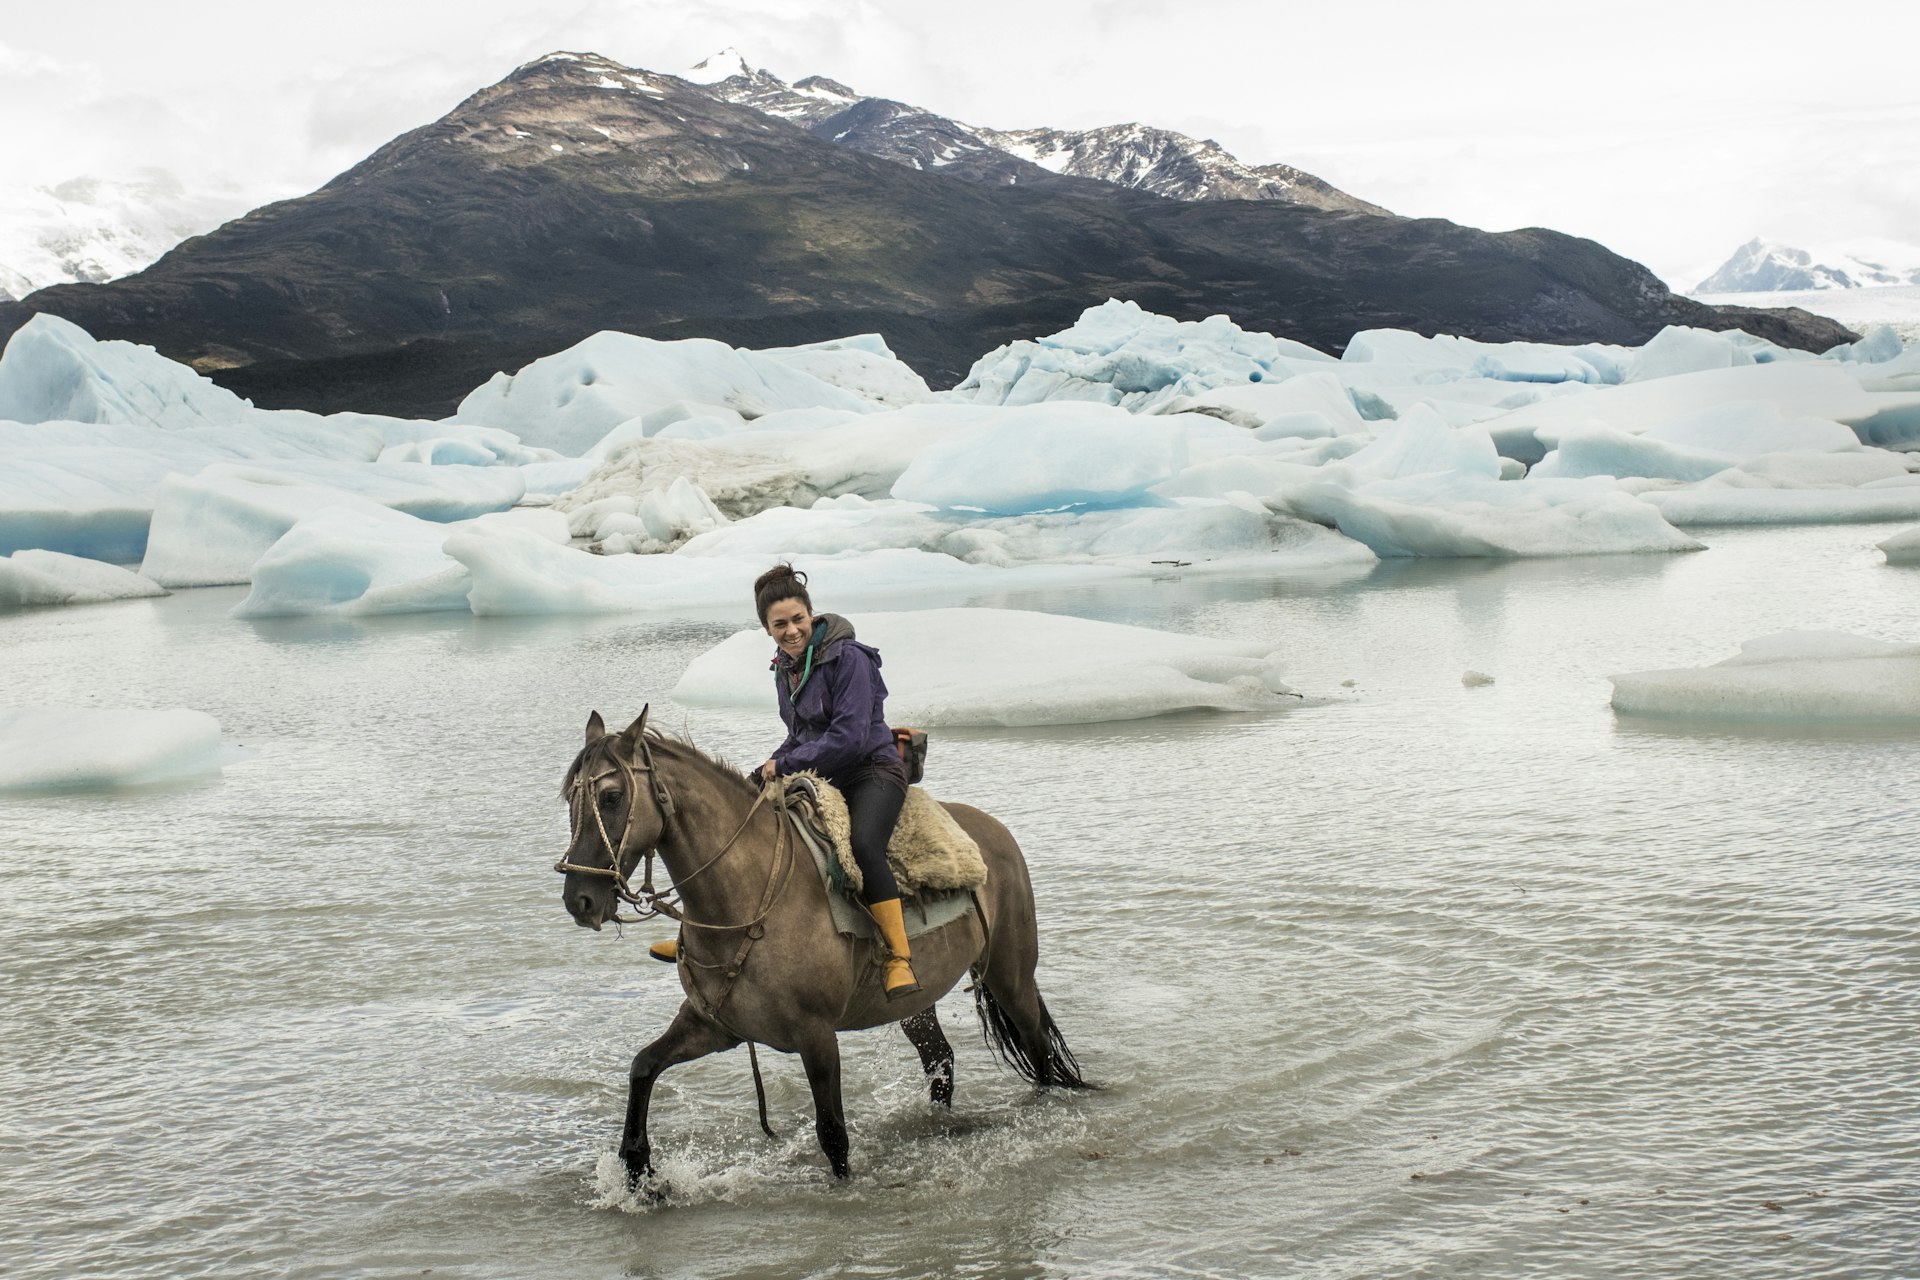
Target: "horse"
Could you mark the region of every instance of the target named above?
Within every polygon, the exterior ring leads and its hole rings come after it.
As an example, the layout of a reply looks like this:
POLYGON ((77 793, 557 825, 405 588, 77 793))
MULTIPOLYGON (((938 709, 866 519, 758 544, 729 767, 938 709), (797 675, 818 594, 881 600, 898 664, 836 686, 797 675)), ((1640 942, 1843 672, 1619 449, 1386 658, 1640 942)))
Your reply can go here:
POLYGON ((970 912, 913 940, 913 963, 921 991, 889 1002, 883 989, 880 940, 843 937, 831 920, 824 882, 792 829, 778 785, 764 789, 687 742, 649 730, 647 707, 625 730, 610 734, 596 710, 562 788, 571 816, 571 842, 555 869, 563 873, 562 904, 580 927, 667 915, 681 923, 678 971, 685 998, 665 1032, 634 1055, 619 1153, 631 1188, 653 1177, 647 1119, 652 1087, 666 1068, 739 1046, 760 1044, 801 1057, 814 1105, 816 1135, 835 1178, 851 1177, 837 1033, 899 1023, 919 1054, 933 1103, 951 1106, 953 1054, 932 1006, 967 973, 986 1041, 1008 1065, 1037 1088, 1092 1089, 1036 988, 1038 934, 1032 888, 1022 852, 1007 828, 982 810, 956 803, 944 807, 980 848, 990 873, 970 912), (673 880, 671 891, 654 890, 655 853, 673 880), (630 881, 645 852, 646 871, 637 889, 630 881), (616 915, 622 902, 638 908, 638 918, 616 915))

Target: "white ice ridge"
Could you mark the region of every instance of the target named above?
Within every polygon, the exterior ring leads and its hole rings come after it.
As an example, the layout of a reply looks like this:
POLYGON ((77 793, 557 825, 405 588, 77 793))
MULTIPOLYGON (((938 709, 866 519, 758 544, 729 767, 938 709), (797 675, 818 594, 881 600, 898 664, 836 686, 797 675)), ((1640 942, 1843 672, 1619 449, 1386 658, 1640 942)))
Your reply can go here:
POLYGON ((23 608, 101 603, 169 594, 164 588, 137 573, 100 561, 44 550, 26 549, 0 558, 0 612, 23 608))
POLYGON ((142 573, 164 586, 179 587, 246 583, 257 560, 302 518, 332 507, 364 512, 387 508, 439 522, 457 521, 512 507, 524 494, 524 484, 516 470, 412 463, 346 464, 310 463, 246 466, 211 466, 193 478, 169 477, 159 487, 142 573))
POLYGON ((251 565, 251 591, 231 612, 240 618, 320 614, 367 615, 467 609, 472 579, 464 565, 442 551, 453 532, 467 528, 512 528, 563 547, 570 541, 566 518, 556 511, 521 507, 448 526, 384 508, 329 505, 299 519, 251 565))
MULTIPOLYGON (((479 616, 647 612, 704 614, 737 611, 754 578, 768 566, 768 558, 677 554, 593 556, 522 530, 476 524, 452 532, 443 549, 469 573, 468 607, 479 616)), ((1000 568, 910 549, 887 548, 833 556, 811 557, 804 563, 814 585, 836 601, 914 597, 947 600, 1012 589, 1041 588, 1126 574, 1125 568, 1096 565, 1034 565, 1000 568)))
POLYGON ((605 330, 557 354, 537 360, 513 374, 500 373, 462 400, 456 421, 508 429, 526 443, 580 456, 616 428, 684 403, 712 406, 749 421, 781 410, 816 408, 862 413, 884 404, 924 399, 925 383, 898 362, 876 336, 765 352, 736 349, 709 339, 663 341, 605 330))
POLYGON ((1920 644, 1894 644, 1834 631, 1785 631, 1747 641, 1736 656, 1703 668, 1647 671, 1613 676, 1613 707, 1620 712, 1657 717, 1750 721, 1920 724, 1920 644))
POLYGON ((1283 378, 1295 365, 1332 366, 1333 358, 1298 342, 1243 330, 1223 315, 1185 324, 1144 310, 1132 302, 1112 300, 1086 311, 1069 329, 1036 340, 1015 342, 980 357, 953 394, 984 404, 1017 405, 1052 400, 1088 400, 1144 412, 1164 407, 1179 397, 1199 394, 1216 386, 1262 382, 1280 370, 1283 378))
POLYGON ((0 792, 128 787, 181 780, 216 773, 238 756, 237 749, 223 742, 218 720, 202 712, 178 708, 160 711, 87 709, 49 706, 0 708, 0 792))
MULTIPOLYGON (((1030 726, 1132 720, 1183 710, 1261 711, 1300 705, 1280 677, 1278 657, 1266 643, 1227 641, 1034 612, 987 608, 952 608, 909 612, 861 613, 851 616, 859 639, 880 649, 890 693, 887 710, 892 721, 923 726, 1030 726), (991 662, 954 662, 958 650, 991 655, 991 662)), ((677 701, 695 705, 770 707, 775 692, 767 664, 773 648, 764 632, 746 629, 693 660, 671 693, 677 701)))

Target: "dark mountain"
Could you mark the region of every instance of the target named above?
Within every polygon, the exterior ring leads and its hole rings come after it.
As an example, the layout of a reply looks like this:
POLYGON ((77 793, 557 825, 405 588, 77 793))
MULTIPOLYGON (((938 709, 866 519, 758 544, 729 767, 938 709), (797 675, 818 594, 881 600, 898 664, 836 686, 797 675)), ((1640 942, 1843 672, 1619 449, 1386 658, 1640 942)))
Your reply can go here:
POLYGON ((1356 329, 1388 326, 1497 339, 1642 341, 1667 322, 1743 327, 1790 345, 1823 348, 1851 337, 1836 325, 1799 312, 1729 313, 1673 296, 1646 270, 1590 242, 1539 229, 1493 235, 1443 222, 1324 212, 1277 201, 1178 201, 1101 186, 1100 199, 1026 186, 965 182, 872 157, 670 77, 631 70, 592 55, 555 54, 524 66, 435 122, 402 136, 312 194, 266 207, 179 246, 141 274, 106 284, 53 286, 0 309, 0 337, 40 310, 67 317, 98 336, 147 342, 264 405, 442 415, 485 378, 609 328, 661 337, 705 336, 761 347, 876 330, 937 386, 955 382, 976 356, 1007 340, 1051 332, 1111 296, 1183 319, 1225 311, 1241 324, 1337 350, 1356 329))
POLYGON ((714 96, 791 121, 832 142, 916 168, 939 171, 973 181, 1034 185, 1095 195, 1065 180, 1076 178, 1182 200, 1276 200, 1317 209, 1391 215, 1384 209, 1341 191, 1317 177, 1286 165, 1248 166, 1214 142, 1140 124, 1123 124, 1088 130, 1027 129, 1007 131, 972 126, 902 102, 861 96, 843 84, 817 76, 788 84, 764 69, 750 67, 737 50, 729 49, 702 62, 688 76, 714 96))

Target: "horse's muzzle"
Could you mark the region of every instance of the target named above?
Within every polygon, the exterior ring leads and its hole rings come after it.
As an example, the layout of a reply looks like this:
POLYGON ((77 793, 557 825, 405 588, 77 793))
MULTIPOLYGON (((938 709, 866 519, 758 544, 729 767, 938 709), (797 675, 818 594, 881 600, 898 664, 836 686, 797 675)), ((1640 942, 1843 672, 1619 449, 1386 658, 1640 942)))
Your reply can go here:
POLYGON ((608 895, 599 894, 586 887, 575 889, 570 886, 563 890, 563 904, 578 925, 600 931, 609 913, 610 904, 602 900, 608 895))

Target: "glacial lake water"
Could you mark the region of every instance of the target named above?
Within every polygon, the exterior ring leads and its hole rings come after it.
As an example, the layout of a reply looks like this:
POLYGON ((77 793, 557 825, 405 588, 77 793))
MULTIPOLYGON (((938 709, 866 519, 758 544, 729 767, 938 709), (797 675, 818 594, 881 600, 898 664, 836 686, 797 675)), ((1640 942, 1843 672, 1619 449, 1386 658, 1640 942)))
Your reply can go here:
POLYGON ((774 741, 774 716, 676 709, 665 696, 684 665, 738 620, 412 618, 243 624, 225 616, 239 590, 0 617, 0 702, 205 709, 254 754, 213 781, 134 792, 0 797, 0 1272, 12 1277, 1563 1276, 1910 1277, 1920 1273, 1920 731, 1753 728, 1620 720, 1609 710, 1607 673, 1718 661, 1746 638, 1793 626, 1920 640, 1920 570, 1887 567, 1872 549, 1885 527, 1713 531, 1703 554, 1508 563, 1413 562, 1323 581, 1182 576, 982 601, 1271 642, 1299 687, 1334 701, 1277 715, 1191 715, 1062 729, 936 732, 928 785, 1004 818, 1026 847, 1042 913, 1041 987, 1100 1094, 1038 1097, 987 1055, 963 994, 939 1006, 960 1061, 953 1114, 929 1108, 913 1050, 891 1029, 843 1037, 855 1178, 827 1179, 797 1060, 763 1054, 777 1141, 759 1135, 743 1052, 671 1070, 657 1092, 652 1130, 671 1201, 650 1207, 623 1197, 613 1157, 630 1055, 664 1026, 680 997, 672 972, 642 956, 656 930, 588 933, 564 916, 550 865, 566 834, 556 787, 590 707, 624 721, 644 703, 722 753, 756 760, 774 741))

